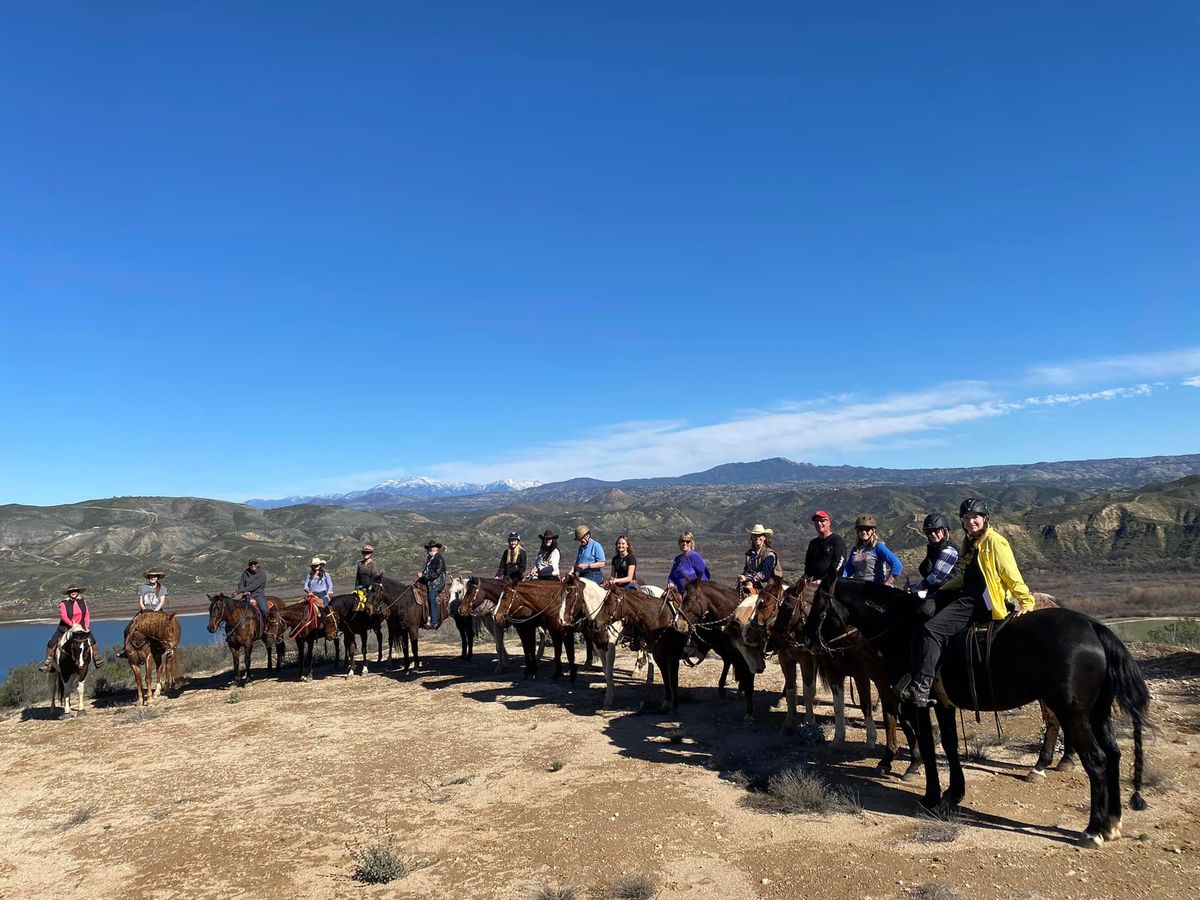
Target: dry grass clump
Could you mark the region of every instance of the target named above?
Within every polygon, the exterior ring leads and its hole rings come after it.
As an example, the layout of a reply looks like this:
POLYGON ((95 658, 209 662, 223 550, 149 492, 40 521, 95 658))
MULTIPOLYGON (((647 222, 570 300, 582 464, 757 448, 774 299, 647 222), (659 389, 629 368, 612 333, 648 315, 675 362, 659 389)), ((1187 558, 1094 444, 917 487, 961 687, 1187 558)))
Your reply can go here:
POLYGON ((578 888, 572 885, 560 887, 553 887, 549 885, 542 885, 535 888, 529 893, 527 900, 579 900, 580 892, 578 888))
POLYGON ((366 848, 350 850, 356 866, 353 876, 354 880, 368 884, 386 884, 405 877, 414 869, 396 850, 394 840, 389 837, 366 848))
POLYGON ((913 835, 913 840, 919 843, 950 843, 957 839, 964 827, 962 817, 956 810, 948 809, 943 812, 934 811, 930 812, 922 811, 920 817, 924 820, 917 828, 913 835))
POLYGON ((950 887, 940 883, 928 883, 911 888, 909 893, 913 900, 965 900, 962 896, 950 887))
POLYGON ((658 888, 656 882, 648 876, 641 874, 630 874, 618 878, 604 884, 596 891, 596 895, 599 900, 651 900, 658 895, 658 888))
POLYGON ((792 768, 784 770, 770 777, 766 791, 749 792, 743 800, 745 806, 761 812, 792 814, 811 814, 826 815, 839 812, 858 814, 863 811, 857 796, 847 789, 835 787, 819 774, 792 768))
POLYGON ((95 812, 95 808, 92 804, 87 804, 76 809, 65 821, 61 827, 66 830, 76 827, 85 823, 91 819, 95 812))
POLYGON ((558 758, 551 758, 546 765, 546 770, 551 773, 560 771, 565 767, 565 762, 558 758))

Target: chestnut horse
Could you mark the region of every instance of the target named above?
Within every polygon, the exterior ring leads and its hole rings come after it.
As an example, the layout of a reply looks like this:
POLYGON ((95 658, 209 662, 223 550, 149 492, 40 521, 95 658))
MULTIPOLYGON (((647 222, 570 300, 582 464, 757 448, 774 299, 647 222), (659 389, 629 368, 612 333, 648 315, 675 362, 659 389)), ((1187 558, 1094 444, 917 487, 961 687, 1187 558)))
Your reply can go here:
MULTIPOLYGON (((466 590, 460 605, 472 616, 481 620, 486 628, 493 634, 496 648, 496 659, 494 672, 498 674, 507 671, 508 656, 504 641, 506 627, 496 623, 494 614, 502 592, 511 582, 507 579, 500 579, 485 577, 471 576, 466 579, 466 590)), ((545 629, 538 629, 537 656, 542 658, 546 637, 545 629)))
POLYGON ((147 705, 150 699, 161 696, 165 674, 166 690, 178 687, 180 681, 177 652, 181 636, 181 626, 174 614, 157 611, 144 611, 135 616, 126 632, 124 646, 124 655, 134 677, 138 704, 147 705), (153 683, 151 677, 152 667, 154 672, 153 683))
MULTIPOLYGON (((262 639, 266 650, 268 671, 275 667, 273 663, 272 644, 267 641, 264 632, 265 625, 253 600, 240 600, 222 593, 209 596, 210 603, 208 629, 209 633, 215 633, 219 627, 224 626, 227 641, 233 660, 233 683, 249 684, 252 648, 256 640, 262 639), (241 665, 240 656, 244 658, 244 669, 241 665)), ((281 641, 273 647, 282 662, 283 644, 281 641)), ((276 598, 272 598, 279 604, 283 603, 276 598)))
POLYGON ((298 673, 301 681, 311 681, 313 677, 315 640, 322 637, 326 640, 336 640, 338 631, 336 614, 330 609, 324 608, 316 596, 310 593, 305 599, 275 610, 271 613, 266 627, 268 644, 273 641, 283 645, 285 635, 296 642, 298 658, 298 673))
POLYGON ((536 629, 540 626, 546 628, 553 644, 555 660, 553 677, 555 681, 563 674, 562 653, 565 641, 569 682, 574 683, 577 670, 575 660, 574 633, 571 627, 560 619, 563 579, 540 579, 507 584, 503 589, 495 611, 495 620, 498 626, 514 625, 521 638, 525 661, 524 674, 529 679, 537 676, 536 629))
POLYGON ((743 600, 738 591, 713 581, 693 580, 686 585, 681 610, 683 615, 690 624, 693 641, 703 653, 711 648, 724 660, 731 665, 745 698, 744 724, 752 724, 754 720, 754 677, 763 665, 761 658, 756 659, 743 642, 737 628, 729 626, 743 600))
POLYGON ((388 625, 389 660, 392 659, 393 645, 398 646, 402 652, 401 671, 407 673, 411 667, 415 669, 420 667, 419 646, 419 635, 424 616, 424 605, 427 601, 427 589, 417 581, 405 584, 385 575, 376 577, 367 590, 368 598, 388 625), (411 643, 412 652, 410 657, 409 648, 411 643))

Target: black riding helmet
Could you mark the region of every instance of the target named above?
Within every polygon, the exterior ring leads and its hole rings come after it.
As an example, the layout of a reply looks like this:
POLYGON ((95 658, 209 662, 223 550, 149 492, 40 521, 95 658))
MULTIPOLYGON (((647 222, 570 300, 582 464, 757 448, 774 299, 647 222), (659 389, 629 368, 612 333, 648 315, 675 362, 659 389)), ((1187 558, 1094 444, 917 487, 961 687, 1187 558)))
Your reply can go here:
POLYGON ((930 514, 925 517, 923 524, 923 531, 926 533, 940 529, 950 530, 951 524, 947 516, 938 512, 937 514, 930 514))
POLYGON ((975 514, 980 515, 985 517, 989 516, 989 508, 984 500, 976 498, 970 498, 963 501, 960 507, 959 514, 960 518, 968 515, 975 514))

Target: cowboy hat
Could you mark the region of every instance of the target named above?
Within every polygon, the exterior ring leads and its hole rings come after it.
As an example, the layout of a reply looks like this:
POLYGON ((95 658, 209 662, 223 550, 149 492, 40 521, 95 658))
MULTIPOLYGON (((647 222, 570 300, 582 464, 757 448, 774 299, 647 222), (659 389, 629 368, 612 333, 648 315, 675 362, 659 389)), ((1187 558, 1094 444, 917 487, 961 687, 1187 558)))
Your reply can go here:
POLYGON ((311 560, 310 567, 315 567, 325 565, 326 561, 318 556, 319 557, 315 557, 311 560))
POLYGON ((159 569, 151 569, 143 573, 146 578, 153 576, 160 578, 160 579, 165 577, 166 573, 159 569))
POLYGON ((361 553, 374 553, 374 547, 369 544, 364 544, 361 549, 361 553))
POLYGON ((586 535, 590 533, 590 526, 586 525, 580 525, 575 530, 574 534, 576 540, 581 540, 586 535))
POLYGON ((764 535, 768 537, 773 536, 773 529, 767 528, 762 525, 756 523, 748 533, 753 536, 764 535))
POLYGON ((444 549, 443 545, 439 542, 432 540, 430 540, 423 546, 427 551, 435 547, 439 549, 444 549))
POLYGON ((553 532, 551 528, 547 528, 544 533, 538 536, 541 540, 557 540, 561 536, 557 533, 553 532))
POLYGON ((77 584, 72 584, 62 591, 62 594, 67 595, 75 592, 82 593, 86 591, 86 588, 77 584))

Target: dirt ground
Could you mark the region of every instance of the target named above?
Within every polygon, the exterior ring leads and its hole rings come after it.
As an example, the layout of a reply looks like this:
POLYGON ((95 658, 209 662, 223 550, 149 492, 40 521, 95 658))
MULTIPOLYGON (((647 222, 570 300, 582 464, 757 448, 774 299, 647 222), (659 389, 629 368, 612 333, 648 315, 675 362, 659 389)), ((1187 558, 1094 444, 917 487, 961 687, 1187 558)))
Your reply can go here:
MULTIPOLYGON (((1125 811, 1124 838, 1095 851, 1073 844, 1086 819, 1087 785, 1083 772, 1052 773, 1041 783, 1024 782, 1038 728, 1031 710, 1005 716, 1006 745, 987 747, 985 760, 968 762, 963 831, 950 843, 923 843, 913 839, 924 822, 913 815, 923 785, 875 777, 857 712, 842 751, 782 733, 781 677, 773 663, 761 678, 757 724, 743 727, 741 700, 716 697, 717 663, 684 671, 685 701, 677 718, 637 712, 645 693, 628 652, 617 659, 623 671, 615 711, 601 711, 602 680, 588 669, 574 686, 493 675, 490 651, 462 663, 456 642, 425 642, 429 668, 405 677, 385 670, 347 680, 325 668, 311 684, 260 676, 246 690, 228 687, 228 671, 192 680, 182 694, 140 711, 123 701, 62 722, 32 710, 0 720, 0 897, 35 897, 68 892, 89 897, 400 897, 525 898, 542 886, 578 886, 583 897, 600 897, 600 886, 627 872, 653 877, 663 898, 893 897, 932 896, 936 884, 964 897, 1195 897, 1200 846, 1200 654, 1143 645, 1136 648, 1154 693, 1158 732, 1146 745, 1156 787, 1147 790, 1148 811, 1125 811), (745 807, 746 787, 790 765, 808 767, 857 792, 863 812, 815 816, 768 814, 745 807), (352 852, 389 839, 415 869, 403 879, 380 887, 357 883, 352 852)), ((993 725, 967 719, 968 744, 994 738, 993 725)), ((1126 774, 1133 754, 1124 739, 1126 774)), ((817 713, 829 715, 826 692, 817 713)))

